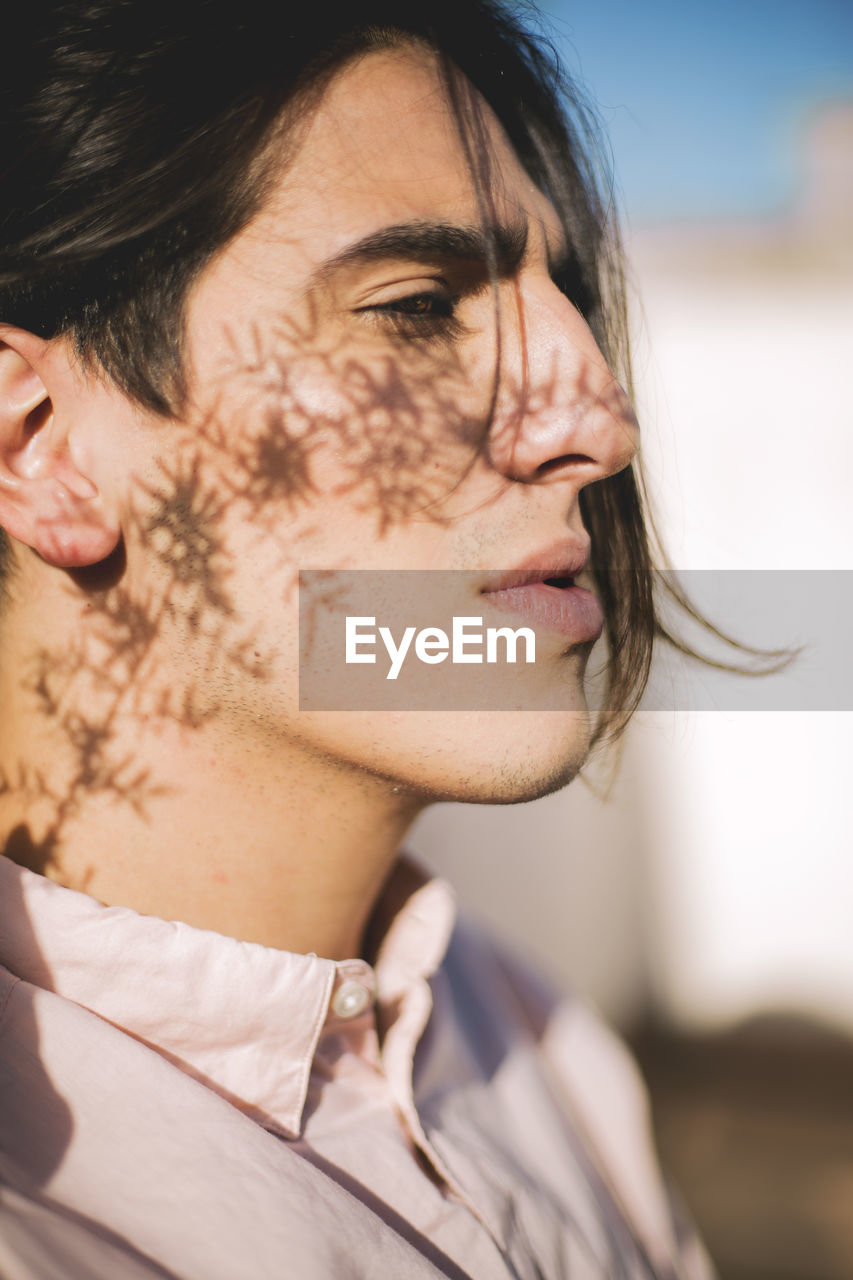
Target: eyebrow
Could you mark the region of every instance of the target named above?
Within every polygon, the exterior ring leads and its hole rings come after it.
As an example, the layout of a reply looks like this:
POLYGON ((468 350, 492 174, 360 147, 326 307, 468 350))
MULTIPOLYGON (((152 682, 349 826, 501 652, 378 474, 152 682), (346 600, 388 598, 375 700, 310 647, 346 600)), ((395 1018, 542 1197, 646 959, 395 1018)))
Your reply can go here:
POLYGON ((323 284, 339 269, 351 266, 366 265, 384 260, 407 258, 426 263, 441 261, 478 262, 489 268, 493 264, 499 278, 509 276, 518 268, 524 256, 528 237, 528 228, 525 222, 514 224, 492 224, 482 227, 430 221, 413 221, 382 228, 348 246, 319 266, 312 276, 312 284, 323 284))

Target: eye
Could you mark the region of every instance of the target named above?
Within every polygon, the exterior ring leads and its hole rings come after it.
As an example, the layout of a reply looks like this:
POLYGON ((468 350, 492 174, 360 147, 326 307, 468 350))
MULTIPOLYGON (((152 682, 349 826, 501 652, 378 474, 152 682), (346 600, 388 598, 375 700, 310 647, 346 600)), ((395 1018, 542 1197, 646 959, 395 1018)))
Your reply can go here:
POLYGON ((459 297, 448 293, 433 291, 422 291, 359 308, 359 313, 370 316, 375 322, 401 337, 415 339, 450 338, 462 335, 465 330, 457 315, 459 297))
POLYGON ((411 316, 448 317, 453 315, 454 300, 446 296, 429 293, 420 293, 379 305, 378 310, 411 316))

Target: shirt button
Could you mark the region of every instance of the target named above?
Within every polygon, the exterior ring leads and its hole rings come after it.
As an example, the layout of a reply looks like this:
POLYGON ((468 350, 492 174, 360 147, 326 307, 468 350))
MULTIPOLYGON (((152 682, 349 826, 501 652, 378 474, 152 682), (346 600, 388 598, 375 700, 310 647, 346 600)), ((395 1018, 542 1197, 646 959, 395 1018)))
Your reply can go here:
POLYGON ((351 979, 343 982, 334 994, 332 1000, 332 1006, 334 1011, 339 1017, 348 1019, 355 1017, 365 1011, 372 1002, 372 996, 369 990, 361 984, 351 979))

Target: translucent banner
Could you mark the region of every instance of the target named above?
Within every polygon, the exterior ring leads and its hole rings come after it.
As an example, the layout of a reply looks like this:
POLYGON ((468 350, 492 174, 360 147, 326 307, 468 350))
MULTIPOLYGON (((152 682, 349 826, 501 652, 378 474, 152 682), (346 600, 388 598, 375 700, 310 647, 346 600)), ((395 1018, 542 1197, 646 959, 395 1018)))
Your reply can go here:
MULTIPOLYGON (((637 594, 637 580, 624 573, 546 577, 533 571, 314 570, 300 572, 300 708, 304 710, 559 710, 597 704, 607 684, 602 587, 606 584, 616 601, 637 594)), ((853 571, 668 571, 653 574, 649 586, 665 627, 709 662, 686 657, 662 642, 656 643, 652 675, 641 706, 646 710, 853 710, 853 571), (704 626, 678 603, 679 593, 717 632, 704 626)))

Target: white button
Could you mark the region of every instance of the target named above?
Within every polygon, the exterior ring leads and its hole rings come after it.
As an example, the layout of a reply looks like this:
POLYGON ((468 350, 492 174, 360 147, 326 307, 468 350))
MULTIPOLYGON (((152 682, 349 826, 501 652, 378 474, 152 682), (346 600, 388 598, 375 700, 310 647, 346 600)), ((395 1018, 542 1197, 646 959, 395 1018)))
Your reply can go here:
POLYGON ((334 994, 332 1000, 332 1006, 335 1013, 341 1018, 352 1018, 362 1013, 372 1003, 372 995, 366 987, 356 981, 346 980, 334 994))

